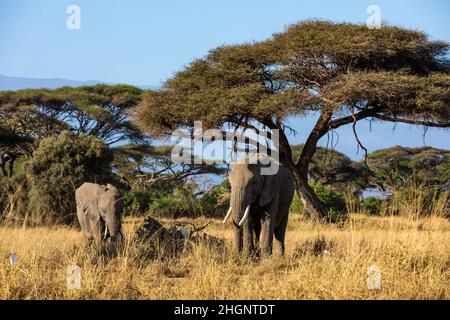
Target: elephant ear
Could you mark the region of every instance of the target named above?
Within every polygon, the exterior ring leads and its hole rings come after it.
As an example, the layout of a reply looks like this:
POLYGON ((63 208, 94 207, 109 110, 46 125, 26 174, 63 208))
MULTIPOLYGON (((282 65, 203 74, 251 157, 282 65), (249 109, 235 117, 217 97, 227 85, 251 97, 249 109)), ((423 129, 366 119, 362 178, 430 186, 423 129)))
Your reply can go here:
POLYGON ((278 184, 278 176, 276 175, 272 175, 270 176, 264 176, 264 184, 262 192, 259 201, 259 206, 263 207, 269 204, 273 199, 275 197, 278 184))

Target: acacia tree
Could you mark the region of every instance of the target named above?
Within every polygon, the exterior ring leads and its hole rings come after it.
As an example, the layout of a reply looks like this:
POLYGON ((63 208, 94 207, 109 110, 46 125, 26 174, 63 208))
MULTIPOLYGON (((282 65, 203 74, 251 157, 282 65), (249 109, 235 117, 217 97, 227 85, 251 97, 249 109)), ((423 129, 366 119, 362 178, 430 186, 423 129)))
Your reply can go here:
POLYGON ((140 131, 129 121, 128 112, 139 100, 142 90, 131 86, 123 85, 96 85, 75 88, 71 87, 65 87, 51 90, 45 89, 30 89, 15 91, 8 91, 0 92, 0 125, 18 135, 25 136, 35 139, 39 139, 57 135, 63 131, 68 130, 75 134, 88 134, 104 141, 108 146, 124 140, 139 141, 144 137, 140 131))
POLYGON ((123 141, 142 143, 145 138, 139 129, 130 122, 128 112, 139 100, 142 90, 131 86, 121 85, 110 86, 106 85, 97 85, 76 88, 66 87, 52 90, 44 89, 28 89, 16 91, 0 91, 0 153, 7 153, 11 158, 10 167, 15 159, 21 156, 26 156, 30 157, 41 140, 48 137, 55 137, 64 131, 69 131, 75 134, 89 134, 101 140, 110 146, 123 141))
POLYGON ((138 143, 146 142, 144 135, 129 120, 128 111, 139 101, 142 90, 131 86, 121 85, 98 85, 77 88, 67 87, 52 90, 44 89, 38 89, 0 92, 0 172, 1 176, 0 183, 6 191, 10 208, 15 206, 16 196, 26 182, 26 178, 20 168, 21 166, 14 165, 19 158, 32 159, 42 140, 58 137, 62 132, 69 131, 73 134, 81 136, 90 135, 101 140, 114 151, 115 143, 124 141, 138 143), (13 173, 17 176, 13 178, 13 173))
POLYGON ((341 126, 352 124, 358 143, 363 147, 356 134, 356 122, 368 118, 383 121, 400 122, 431 127, 449 128, 450 124, 450 78, 448 52, 449 44, 441 41, 431 41, 425 33, 392 26, 384 26, 379 29, 369 29, 363 25, 317 21, 308 21, 291 26, 284 32, 275 35, 266 41, 254 43, 221 47, 211 51, 205 58, 194 61, 166 82, 161 91, 147 91, 136 109, 136 121, 147 132, 163 134, 181 127, 192 126, 194 121, 202 120, 205 125, 216 128, 228 123, 238 127, 251 128, 256 122, 268 130, 280 129, 279 159, 294 172, 298 191, 306 203, 308 211, 315 217, 325 217, 326 209, 308 185, 308 170, 320 139, 341 126), (287 138, 286 120, 291 116, 304 114, 317 111, 320 115, 308 137, 298 161, 292 161, 292 151, 287 138))
MULTIPOLYGON (((359 162, 354 162, 347 156, 335 150, 330 150, 325 147, 318 147, 311 161, 308 176, 311 179, 323 185, 330 185, 340 190, 347 189, 357 193, 359 193, 368 186, 367 181, 367 177, 368 171, 364 164, 359 162)), ((291 145, 294 163, 298 160, 303 149, 304 145, 291 145)))
POLYGON ((2 177, 11 177, 13 173, 13 169, 14 163, 17 157, 17 152, 9 152, 12 150, 22 150, 21 153, 22 154, 26 153, 27 148, 33 141, 32 139, 18 135, 0 126, 0 182, 2 177))
POLYGON ((140 144, 127 144, 115 148, 113 166, 120 176, 131 189, 149 189, 156 185, 158 187, 165 185, 168 189, 178 187, 186 183, 186 179, 202 175, 217 175, 225 173, 225 168, 207 164, 201 164, 193 165, 173 163, 171 157, 173 146, 152 146, 140 144))
POLYGON ((440 191, 450 190, 450 151, 428 147, 411 148, 396 146, 396 147, 380 150, 373 152, 368 155, 367 162, 370 168, 369 184, 383 192, 395 192, 405 187, 411 182, 440 191))

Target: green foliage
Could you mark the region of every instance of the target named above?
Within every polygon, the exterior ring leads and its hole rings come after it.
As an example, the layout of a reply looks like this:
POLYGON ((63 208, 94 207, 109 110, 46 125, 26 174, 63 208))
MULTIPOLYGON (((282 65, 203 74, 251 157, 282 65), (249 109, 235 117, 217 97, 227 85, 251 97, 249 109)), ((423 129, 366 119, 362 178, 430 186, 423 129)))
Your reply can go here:
POLYGON ((220 184, 214 187, 205 194, 200 200, 200 204, 204 215, 216 217, 224 217, 229 207, 230 199, 230 185, 227 179, 220 184))
POLYGON ((148 190, 132 190, 124 194, 124 215, 144 215, 147 211, 149 209, 149 205, 152 198, 152 193, 148 190))
MULTIPOLYGON (((278 125, 270 119, 276 116, 278 122, 290 116, 321 110, 324 106, 336 116, 351 114, 355 109, 367 111, 377 105, 376 112, 367 112, 366 117, 375 115, 386 116, 383 120, 399 121, 401 116, 408 120, 429 120, 429 124, 433 123, 448 126, 450 119, 448 88, 450 84, 448 50, 449 44, 439 41, 432 41, 422 32, 386 25, 379 29, 372 30, 361 24, 333 23, 326 21, 307 21, 295 25, 265 41, 241 45, 225 46, 214 49, 205 58, 196 60, 167 81, 161 91, 147 91, 136 109, 136 121, 146 132, 161 133, 183 126, 192 126, 194 121, 203 120, 205 126, 216 127, 228 122, 241 126, 244 119, 253 119, 272 128, 278 125)), ((354 121, 350 118, 342 124, 348 124, 354 121)))
POLYGON ((324 204, 329 210, 333 210, 335 212, 345 212, 346 208, 345 197, 333 187, 313 182, 311 186, 318 197, 324 204))
POLYGON ((27 157, 19 157, 14 163, 14 174, 11 178, 7 176, 0 179, 0 218, 13 217, 17 218, 19 217, 23 218, 29 214, 30 186, 26 171, 28 159, 27 157))
POLYGON ((360 209, 365 213, 372 215, 378 215, 382 212, 383 206, 385 202, 384 200, 374 197, 370 197, 363 199, 360 204, 360 209))
POLYGON ((329 223, 333 223, 337 224, 345 222, 348 218, 348 214, 347 216, 346 212, 340 211, 338 211, 334 209, 329 209, 327 213, 326 220, 329 223))
POLYGON ((301 198, 298 194, 297 191, 294 195, 294 197, 292 203, 290 207, 290 212, 294 213, 295 214, 301 214, 301 215, 305 214, 305 211, 303 202, 301 198))
POLYGON ((446 150, 437 149, 430 147, 409 148, 397 146, 392 148, 376 151, 370 154, 368 158, 368 163, 372 172, 371 181, 373 185, 383 190, 393 191, 402 189, 410 184, 421 185, 424 187, 432 187, 438 190, 448 190, 450 187, 450 151, 446 150))
POLYGON ((189 217, 199 217, 202 213, 202 209, 198 200, 194 195, 192 188, 187 186, 174 190, 172 194, 165 195, 155 200, 150 204, 149 209, 149 213, 150 215, 166 217, 170 218, 189 217))
MULTIPOLYGON (((176 129, 193 127, 195 121, 202 121, 204 127, 217 128, 227 124, 237 129, 253 129, 254 125, 280 131, 280 161, 299 172, 295 176, 299 183, 305 184, 310 163, 320 139, 334 134, 335 129, 365 119, 374 119, 392 122, 401 122, 429 127, 450 127, 450 96, 447 91, 450 86, 450 73, 449 44, 441 41, 433 41, 424 32, 386 25, 379 29, 370 29, 364 24, 335 23, 327 21, 307 21, 290 26, 284 31, 264 41, 220 47, 213 50, 205 57, 194 61, 165 82, 162 90, 145 92, 134 110, 134 118, 138 126, 147 133, 163 135, 176 129), (287 142, 287 132, 301 128, 290 128, 287 120, 291 117, 305 115, 310 112, 321 113, 307 140, 305 151, 296 164, 291 159, 292 150, 287 142)), ((307 199, 316 205, 309 204, 313 215, 320 216, 325 214, 314 195, 308 195, 307 199)))
POLYGON ((45 89, 30 89, 14 91, 6 91, 0 92, 0 125, 17 135, 26 137, 29 135, 35 138, 44 138, 58 134, 66 130, 79 134, 90 134, 102 140, 109 145, 124 140, 141 141, 143 137, 141 133, 130 121, 128 115, 129 110, 140 100, 142 90, 131 86, 123 85, 96 85, 81 87, 65 87, 51 90, 45 89))
POLYGON ((112 149, 114 155, 114 159, 113 164, 116 169, 120 171, 120 173, 128 178, 133 178, 134 174, 137 169, 147 165, 147 158, 152 155, 153 148, 146 144, 124 144, 126 145, 121 145, 112 149))
POLYGON ((394 205, 397 211, 406 211, 401 209, 413 206, 415 211, 422 216, 429 216, 433 211, 435 203, 439 197, 441 193, 435 190, 416 185, 413 183, 403 187, 399 190, 393 193, 391 201, 394 205))
MULTIPOLYGON (((366 184, 365 179, 366 171, 362 165, 355 163, 347 156, 335 150, 328 150, 322 147, 317 147, 316 151, 309 167, 309 178, 321 184, 334 186, 335 188, 342 189, 352 189, 360 191, 365 188, 366 184)), ((297 162, 303 149, 304 145, 292 145, 293 161, 297 162)))
POLYGON ((125 214, 136 215, 141 215, 149 213, 153 215, 157 215, 167 217, 195 217, 201 215, 213 217, 223 217, 229 206, 230 187, 226 179, 224 182, 210 189, 201 197, 195 196, 192 186, 179 186, 171 190, 158 187, 157 185, 150 189, 142 189, 132 190, 125 193, 125 214))
POLYGON ((85 182, 103 183, 111 176, 110 165, 112 156, 107 146, 101 141, 87 135, 73 135, 64 131, 59 137, 43 139, 27 164, 26 169, 30 183, 30 208, 33 214, 33 220, 37 222, 61 222, 70 223, 74 221, 75 205, 74 193, 76 189, 85 182))
POLYGON ((146 214, 150 208, 150 204, 154 202, 158 202, 161 198, 165 198, 169 196, 169 192, 162 188, 155 187, 150 189, 135 189, 128 191, 124 193, 124 214, 129 215, 137 216, 146 214))
POLYGON ((5 128, 0 127, 0 147, 7 146, 13 146, 25 143, 29 143, 34 142, 32 138, 26 136, 22 136, 11 131, 5 128))
MULTIPOLYGON (((312 182, 311 186, 313 190, 317 196, 322 202, 326 206, 328 213, 328 220, 331 222, 336 222, 342 218, 346 213, 346 204, 344 196, 333 187, 328 185, 323 185, 316 182, 312 182)), ((296 193, 292 204, 290 210, 297 214, 305 214, 304 206, 301 198, 296 193)))

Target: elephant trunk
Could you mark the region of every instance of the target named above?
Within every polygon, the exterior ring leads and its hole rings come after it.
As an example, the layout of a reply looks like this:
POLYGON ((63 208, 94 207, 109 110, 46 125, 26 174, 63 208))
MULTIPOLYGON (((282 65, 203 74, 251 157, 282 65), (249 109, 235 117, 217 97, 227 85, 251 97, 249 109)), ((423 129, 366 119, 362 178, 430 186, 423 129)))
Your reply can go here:
POLYGON ((118 232, 117 222, 115 217, 112 215, 107 215, 105 218, 105 225, 106 229, 105 232, 105 236, 109 235, 111 238, 116 236, 118 232))
POLYGON ((109 215, 111 216, 106 216, 105 221, 106 228, 105 232, 106 239, 108 234, 112 242, 122 241, 124 237, 122 228, 120 218, 117 217, 113 215, 109 215))
POLYGON ((105 247, 104 247, 106 254, 114 256, 123 250, 125 241, 125 239, 121 225, 120 219, 119 220, 117 217, 105 218, 105 235, 106 233, 105 242, 105 247))
POLYGON ((251 196, 247 193, 245 188, 237 190, 232 190, 231 200, 231 204, 230 208, 229 213, 233 218, 234 227, 234 243, 236 252, 241 252, 243 245, 243 229, 242 227, 246 221, 249 217, 250 213, 251 196))

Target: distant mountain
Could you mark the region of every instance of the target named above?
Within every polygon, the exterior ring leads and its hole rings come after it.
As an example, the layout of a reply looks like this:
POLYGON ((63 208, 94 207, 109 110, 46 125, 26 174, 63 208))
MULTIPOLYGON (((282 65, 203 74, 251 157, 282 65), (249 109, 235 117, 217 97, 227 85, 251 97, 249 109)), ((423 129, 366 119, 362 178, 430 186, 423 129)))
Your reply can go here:
MULTIPOLYGON (((38 89, 42 88, 53 89, 66 86, 75 87, 86 86, 105 83, 106 84, 111 84, 103 82, 94 80, 84 81, 79 81, 54 78, 56 79, 41 79, 35 78, 13 77, 8 76, 0 75, 0 91, 12 90, 31 89, 38 89)), ((158 86, 137 86, 143 89, 158 89, 158 86)))

